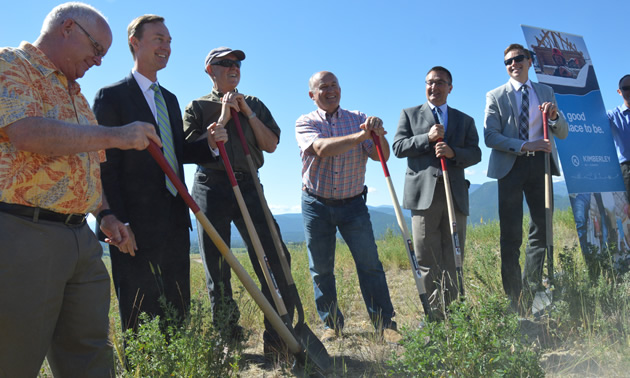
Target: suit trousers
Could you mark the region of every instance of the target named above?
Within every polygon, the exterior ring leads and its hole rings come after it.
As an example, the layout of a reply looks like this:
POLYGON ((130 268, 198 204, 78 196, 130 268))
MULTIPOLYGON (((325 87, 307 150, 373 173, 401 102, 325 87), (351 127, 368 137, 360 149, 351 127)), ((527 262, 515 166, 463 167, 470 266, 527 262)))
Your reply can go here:
MULTIPOLYGON (((251 263, 261 285, 261 291, 271 304, 275 305, 260 265, 231 185, 226 172, 199 167, 195 175, 193 190, 193 197, 224 241, 229 245, 231 237, 231 221, 235 225, 246 244, 251 263)), ((201 255, 204 263, 207 285, 212 307, 214 324, 218 327, 235 326, 240 314, 232 293, 230 268, 218 249, 198 224, 201 255)), ((294 304, 290 300, 288 285, 262 209, 261 201, 258 196, 252 176, 247 173, 240 173, 237 178, 239 187, 266 256, 290 317, 292 319, 294 304)), ((265 332, 262 339, 271 346, 282 342, 270 322, 265 318, 265 332)), ((284 253, 290 265, 290 253, 283 243, 284 253)), ((280 232, 277 222, 275 225, 279 236, 280 232)))
MULTIPOLYGON (((433 200, 430 207, 424 210, 412 210, 412 228, 414 247, 418 264, 429 272, 424 278, 425 288, 430 297, 431 307, 440 315, 442 304, 446 308, 458 295, 456 268, 444 183, 443 178, 439 178, 434 191, 433 200), (443 293, 444 302, 440 301, 443 293)), ((467 216, 458 210, 455 205, 455 215, 460 246, 463 260, 466 235, 466 226, 467 216)))
POLYGON ((189 313, 190 303, 190 256, 189 213, 181 197, 175 197, 164 190, 165 196, 160 201, 156 201, 155 206, 165 206, 170 219, 151 219, 152 214, 142 214, 142 225, 130 224, 139 247, 134 256, 122 252, 114 246, 110 246, 113 282, 119 302, 122 329, 137 329, 139 313, 146 313, 152 318, 160 315, 162 329, 168 324, 179 325, 189 313))
POLYGON ((533 294, 542 283, 542 275, 546 249, 545 189, 544 178, 544 153, 536 152, 535 156, 528 156, 524 155, 517 157, 511 170, 506 176, 498 180, 501 262, 502 283, 506 293, 515 304, 519 299, 524 285, 528 294, 533 294), (528 243, 525 251, 526 255, 524 270, 521 277, 521 268, 519 263, 520 249, 523 239, 523 194, 530 212, 528 243))
POLYGON ((114 377, 113 353, 108 341, 110 292, 109 275, 102 260, 102 248, 94 234, 85 223, 78 226, 69 226, 62 223, 40 220, 34 223, 32 219, 0 213, 0 377, 36 377, 46 356, 55 377, 114 377))

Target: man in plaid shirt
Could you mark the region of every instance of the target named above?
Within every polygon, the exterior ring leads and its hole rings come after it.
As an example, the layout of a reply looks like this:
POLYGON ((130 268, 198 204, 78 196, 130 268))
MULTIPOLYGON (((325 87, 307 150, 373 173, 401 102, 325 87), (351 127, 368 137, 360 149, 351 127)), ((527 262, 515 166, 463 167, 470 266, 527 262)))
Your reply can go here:
POLYGON ((339 107, 341 91, 337 78, 332 72, 321 71, 315 74, 309 79, 309 95, 319 109, 302 116, 296 122, 296 135, 302 160, 302 212, 317 310, 326 328, 321 341, 326 341, 340 335, 344 325, 344 317, 338 307, 334 271, 334 260, 337 229, 341 233, 351 252, 356 264, 361 291, 371 320, 378 334, 390 342, 398 342, 401 338, 392 319, 395 315, 391 301, 384 271, 379 259, 365 198, 367 191, 364 183, 367 159, 380 160, 371 138, 372 131, 379 136, 384 156, 387 160, 390 152, 381 118, 367 116, 359 111, 347 111, 339 107))

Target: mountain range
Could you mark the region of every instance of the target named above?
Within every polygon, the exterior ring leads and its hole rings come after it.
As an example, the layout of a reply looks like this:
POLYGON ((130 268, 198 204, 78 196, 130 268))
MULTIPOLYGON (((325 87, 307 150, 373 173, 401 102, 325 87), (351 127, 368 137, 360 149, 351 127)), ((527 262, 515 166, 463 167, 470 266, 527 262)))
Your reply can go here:
MULTIPOLYGON (((498 189, 496 181, 490 181, 483 184, 472 184, 469 189, 470 214, 468 218, 468 225, 474 225, 498 221, 498 189)), ((377 239, 381 237, 390 229, 395 233, 400 233, 393 205, 382 205, 380 206, 368 206, 374 233, 377 239)), ((301 213, 287 213, 274 216, 280 227, 283 240, 287 243, 300 243, 305 241, 302 217, 301 213)), ((554 209, 559 210, 564 210, 570 207, 568 192, 564 182, 556 182, 554 186, 554 209)), ((198 243, 197 222, 191 213, 193 228, 191 232, 191 252, 198 253, 198 243)), ((235 248, 241 248, 245 246, 243 241, 236 227, 232 224, 231 246, 235 248)), ((411 211, 403 208, 403 214, 411 233, 411 211)), ((529 213, 524 199, 524 214, 529 213)), ((90 223, 91 228, 95 229, 95 223, 93 219, 90 223)))
MULTIPOLYGON (((490 181, 483 184, 472 184, 469 189, 470 214, 468 218, 468 224, 473 225, 498 221, 498 187, 496 181, 490 181)), ((400 233, 394 207, 389 205, 375 206, 368 206, 374 233, 377 239, 382 236, 390 229, 396 233, 400 233)), ((275 214, 274 216, 280 227, 282 238, 286 243, 299 243, 305 240, 301 213, 275 214)), ((568 192, 564 182, 554 183, 554 209, 563 210, 570 207, 568 192)), ((235 226, 232 224, 232 235, 231 246, 237 248, 244 247, 244 243, 235 226)), ((191 245, 193 250, 197 248, 198 238, 196 228, 196 223, 193 218, 193 227, 195 228, 191 234, 191 245)), ((403 213, 411 233, 411 211, 403 208, 403 213)), ((529 213, 524 199, 524 213, 529 213)))

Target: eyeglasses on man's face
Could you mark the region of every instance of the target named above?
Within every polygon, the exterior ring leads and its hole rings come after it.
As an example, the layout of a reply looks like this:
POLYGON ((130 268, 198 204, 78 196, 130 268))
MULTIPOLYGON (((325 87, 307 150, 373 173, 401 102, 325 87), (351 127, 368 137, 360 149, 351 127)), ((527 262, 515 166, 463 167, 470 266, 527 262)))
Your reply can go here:
POLYGON ((92 44, 95 51, 95 55, 100 58, 104 57, 105 53, 105 50, 102 45, 97 42, 90 34, 87 30, 82 27, 76 20, 72 20, 85 34, 88 38, 92 44))

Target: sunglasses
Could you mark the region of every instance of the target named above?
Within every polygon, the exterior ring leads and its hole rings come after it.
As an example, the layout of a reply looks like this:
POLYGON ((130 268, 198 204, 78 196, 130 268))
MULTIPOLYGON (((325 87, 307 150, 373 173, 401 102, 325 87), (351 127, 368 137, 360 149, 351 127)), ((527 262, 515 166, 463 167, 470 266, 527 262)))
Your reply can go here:
POLYGON ((223 60, 212 62, 211 65, 216 65, 224 67, 229 68, 233 66, 240 68, 241 66, 241 62, 240 60, 236 60, 224 59, 223 60))
POLYGON ((513 61, 519 63, 523 61, 526 57, 526 56, 522 54, 517 56, 504 60, 505 65, 507 66, 511 65, 513 61))
POLYGON ((623 91, 630 91, 630 86, 623 86, 618 89, 621 89, 623 91))

